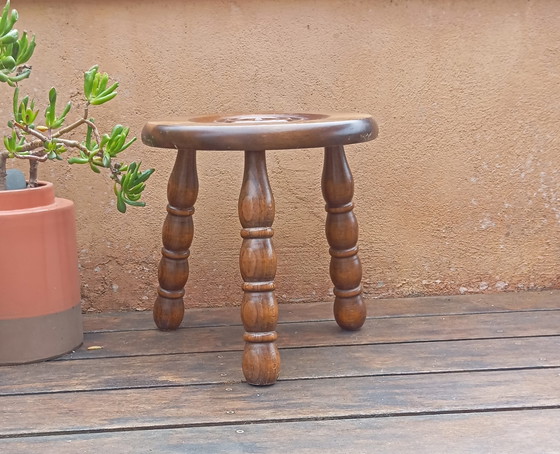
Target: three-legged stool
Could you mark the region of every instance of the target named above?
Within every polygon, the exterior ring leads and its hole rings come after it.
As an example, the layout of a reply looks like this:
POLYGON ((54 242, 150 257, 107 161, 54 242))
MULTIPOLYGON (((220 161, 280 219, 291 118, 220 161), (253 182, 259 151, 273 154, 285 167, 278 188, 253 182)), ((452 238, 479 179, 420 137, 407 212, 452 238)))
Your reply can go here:
POLYGON ((276 382, 280 367, 280 356, 276 345, 278 310, 275 292, 276 257, 272 242, 275 205, 267 174, 265 150, 294 149, 324 147, 324 164, 322 176, 322 192, 327 205, 326 234, 331 256, 330 274, 334 287, 334 315, 339 326, 347 330, 358 330, 366 319, 366 309, 361 296, 362 269, 358 256, 358 226, 353 210, 353 179, 345 156, 344 145, 369 141, 377 137, 377 126, 369 115, 358 114, 255 114, 228 116, 219 115, 191 117, 181 121, 148 122, 143 128, 142 139, 145 144, 156 147, 178 149, 177 156, 168 184, 168 212, 163 228, 163 247, 159 270, 159 287, 154 309, 154 321, 161 330, 173 330, 179 327, 184 314, 183 298, 189 273, 188 259, 194 232, 192 216, 198 191, 198 181, 196 165, 196 150, 243 150, 245 154, 244 174, 238 205, 242 242, 240 253, 240 270, 244 282, 241 316, 245 331, 245 346, 242 365, 247 382, 254 385, 268 385, 276 382))

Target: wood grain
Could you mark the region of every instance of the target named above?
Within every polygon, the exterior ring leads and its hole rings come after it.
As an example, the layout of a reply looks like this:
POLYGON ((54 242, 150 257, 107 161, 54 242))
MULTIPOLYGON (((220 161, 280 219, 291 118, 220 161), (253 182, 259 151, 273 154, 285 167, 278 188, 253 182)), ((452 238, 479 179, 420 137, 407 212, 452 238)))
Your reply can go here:
POLYGON ((303 454, 338 452, 351 452, 355 454, 368 454, 372 452, 430 454, 447 452, 455 454, 494 453, 555 454, 560 453, 560 433, 557 425, 560 418, 560 409, 524 411, 522 417, 519 411, 402 417, 366 418, 219 426, 199 427, 108 433, 94 433, 11 439, 0 440, 0 447, 11 454, 26 454, 30 452, 65 454, 96 454, 101 452, 127 454, 154 452, 177 453, 269 453, 292 452, 303 454))
POLYGON ((353 331, 361 328, 365 322, 367 310, 362 297, 362 268, 358 253, 358 223, 353 208, 354 181, 342 146, 330 146, 325 148, 324 155, 324 163, 321 181, 322 193, 326 203, 325 208, 327 212, 325 227, 325 231, 331 257, 329 270, 333 285, 334 301, 333 312, 338 325, 344 329, 353 331))
POLYGON ((199 188, 196 164, 196 151, 191 149, 182 149, 177 151, 174 167, 168 182, 167 195, 168 199, 167 214, 162 230, 162 255, 158 268, 158 277, 159 285, 153 311, 154 320, 159 329, 166 330, 173 330, 179 327, 184 315, 184 288, 189 276, 188 258, 190 254, 190 248, 194 234, 193 214, 199 188))
POLYGON ((239 263, 241 275, 243 279, 243 298, 241 306, 241 319, 245 330, 243 337, 245 343, 242 361, 242 369, 247 382, 254 385, 271 385, 277 380, 280 370, 280 355, 276 342, 277 336, 278 306, 274 290, 275 288, 274 280, 276 272, 277 260, 272 241, 273 233, 272 225, 274 220, 275 204, 267 173, 266 151, 245 151, 244 174, 238 204, 239 219, 242 226, 241 235, 243 239, 240 251, 239 263))
POLYGON ((310 148, 366 142, 377 138, 378 128, 371 116, 366 114, 321 112, 313 113, 299 113, 295 112, 283 113, 252 112, 247 114, 225 115, 221 114, 213 115, 191 116, 178 120, 150 121, 142 129, 142 141, 149 146, 164 148, 195 148, 199 150, 278 150, 310 148))
MULTIPOLYGON (((405 317, 415 317, 421 315, 454 315, 478 313, 491 313, 509 311, 542 311, 560 309, 560 291, 548 291, 544 292, 534 292, 428 297, 417 297, 393 299, 374 299, 364 294, 364 299, 367 305, 368 318, 405 317)), ((84 318, 84 330, 90 332, 96 331, 100 332, 126 330, 155 329, 151 312, 120 313, 86 314, 84 318)), ((279 323, 333 320, 332 302, 310 302, 308 303, 291 303, 279 304, 279 323)), ((230 306, 218 308, 188 308, 182 327, 240 325, 239 308, 230 306)))
MULTIPOLYGON (((282 324, 278 326, 279 339, 278 344, 280 348, 289 348, 340 345, 354 345, 471 339, 560 335, 560 311, 536 311, 520 313, 502 313, 436 316, 425 316, 410 318, 383 318, 371 320, 359 331, 350 332, 341 330, 333 321, 282 324)), ((227 351, 241 351, 243 347, 242 337, 244 329, 240 326, 221 326, 200 328, 180 329, 172 332, 144 331, 140 334, 133 331, 90 333, 85 338, 84 345, 74 353, 62 358, 88 358, 184 353, 227 351), (86 350, 91 345, 104 347, 98 350, 86 350), (142 345, 141 351, 137 343, 142 345)))
POLYGON ((435 413, 523 409, 529 401, 533 408, 560 408, 560 368, 546 369, 488 372, 435 374, 324 379, 318 387, 314 380, 280 381, 275 386, 256 388, 244 384, 206 385, 145 389, 10 396, 3 396, 0 417, 0 436, 36 435, 63 432, 81 432, 95 430, 121 430, 133 428, 164 428, 168 427, 300 420, 322 418, 337 418, 409 415, 435 413))
MULTIPOLYGON (((408 374, 555 367, 560 367, 560 335, 551 337, 433 342, 308 348, 283 350, 284 364, 281 380, 287 380, 408 374)), ((0 395, 58 392, 87 390, 91 391, 127 388, 182 386, 197 384, 221 384, 241 382, 243 377, 239 367, 239 356, 237 352, 204 353, 117 358, 105 358, 83 361, 69 361, 31 364, 23 367, 6 367, 1 370, 0 395)))

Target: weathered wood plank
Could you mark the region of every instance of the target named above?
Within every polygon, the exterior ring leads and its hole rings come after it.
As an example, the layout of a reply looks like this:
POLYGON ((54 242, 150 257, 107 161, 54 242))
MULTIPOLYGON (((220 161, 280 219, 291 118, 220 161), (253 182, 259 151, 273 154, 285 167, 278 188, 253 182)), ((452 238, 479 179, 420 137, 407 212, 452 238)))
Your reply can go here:
POLYGON ((320 454, 330 452, 350 452, 354 454, 364 454, 372 452, 430 454, 437 452, 447 452, 457 454, 494 453, 557 454, 560 450, 560 432, 557 425, 560 420, 560 410, 523 411, 415 416, 296 422, 185 428, 22 438, 0 440, 0 448, 4 452, 15 454, 34 452, 40 453, 73 454, 77 453, 90 454, 106 453, 135 454, 151 452, 170 453, 267 453, 292 452, 300 454, 320 454))
MULTIPOLYGON (((534 292, 506 293, 482 295, 461 295, 434 297, 422 297, 391 299, 375 299, 366 297, 369 318, 427 315, 487 313, 509 311, 523 311, 560 309, 560 291, 547 291, 545 292, 534 292)), ((129 313, 87 314, 84 318, 84 328, 87 332, 150 329, 155 329, 151 312, 127 312, 129 313)), ((224 307, 222 308, 199 308, 187 309, 183 326, 187 327, 198 326, 223 326, 240 324, 239 307, 224 307)), ((319 303, 281 304, 279 322, 284 323, 307 321, 333 320, 332 309, 332 302, 317 302, 319 303)))
MULTIPOLYGON (((283 364, 280 380, 345 377, 442 372, 476 371, 519 368, 560 367, 560 337, 555 337, 412 343, 288 349, 282 351, 283 364)), ((209 353, 147 356, 143 357, 109 358, 75 361, 40 363, 22 366, 3 367, 1 371, 0 395, 129 388, 177 386, 242 382, 239 352, 209 353)))
MULTIPOLYGON (((278 343, 280 348, 286 348, 337 345, 355 345, 377 343, 390 343, 447 340, 540 336, 560 335, 560 310, 558 311, 540 311, 517 313, 504 313, 437 316, 426 316, 410 318, 385 318, 368 320, 361 330, 352 332, 342 331, 333 321, 283 324, 278 327, 279 338, 278 343)), ((170 332, 162 332, 155 330, 91 333, 86 336, 84 346, 61 359, 75 359, 139 355, 227 351, 241 350, 243 346, 242 338, 243 330, 241 326, 223 326, 221 327, 185 328, 170 332), (96 350, 87 350, 92 346, 99 346, 104 348, 96 350)))
POLYGON ((531 370, 467 373, 454 373, 329 379, 321 380, 320 385, 314 380, 280 381, 275 386, 255 388, 244 384, 215 385, 127 390, 11 396, 3 396, 0 417, 0 437, 98 430, 120 430, 134 428, 165 428, 188 426, 311 419, 407 415, 436 413, 534 408, 560 408, 560 368, 531 370))

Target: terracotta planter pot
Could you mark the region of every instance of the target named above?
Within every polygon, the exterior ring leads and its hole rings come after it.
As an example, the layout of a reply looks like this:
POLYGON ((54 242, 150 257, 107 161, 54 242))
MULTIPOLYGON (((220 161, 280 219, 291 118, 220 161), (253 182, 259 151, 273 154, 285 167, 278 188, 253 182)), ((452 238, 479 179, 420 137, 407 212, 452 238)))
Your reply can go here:
POLYGON ((14 191, 0 191, 0 365, 27 363, 52 358, 68 352, 79 346, 83 340, 79 279, 77 255, 75 217, 73 201, 55 198, 53 184, 42 183, 37 188, 14 191))

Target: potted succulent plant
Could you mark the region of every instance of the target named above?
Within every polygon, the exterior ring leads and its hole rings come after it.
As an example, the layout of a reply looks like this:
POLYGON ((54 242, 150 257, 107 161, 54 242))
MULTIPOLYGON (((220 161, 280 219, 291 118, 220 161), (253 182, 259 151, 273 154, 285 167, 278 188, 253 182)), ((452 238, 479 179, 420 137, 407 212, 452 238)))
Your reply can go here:
POLYGON ((61 111, 57 111, 57 91, 53 87, 48 94, 48 102, 42 116, 34 100, 20 94, 20 83, 31 75, 31 67, 27 64, 35 49, 35 38, 14 28, 19 16, 7 0, 0 18, 0 81, 13 89, 11 116, 7 121, 7 130, 0 153, 0 365, 30 362, 54 357, 65 353, 80 345, 83 339, 81 317, 74 208, 73 202, 55 197, 52 183, 38 180, 38 164, 47 160, 66 160, 69 164, 87 164, 93 172, 108 171, 113 182, 118 211, 125 212, 128 205, 143 206, 141 195, 153 169, 141 171, 138 163, 123 164, 117 161, 119 154, 128 148, 137 138, 128 138, 129 128, 119 125, 114 126, 110 132, 103 134, 89 113, 95 107, 112 100, 117 94, 118 82, 111 83, 109 76, 94 66, 84 73, 83 112, 72 122, 67 120, 73 106, 69 102, 61 111), (29 178, 19 176, 18 170, 7 170, 7 163, 13 160, 26 160, 29 164, 29 178))

